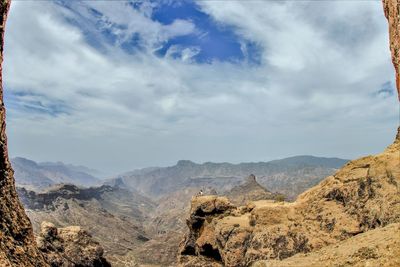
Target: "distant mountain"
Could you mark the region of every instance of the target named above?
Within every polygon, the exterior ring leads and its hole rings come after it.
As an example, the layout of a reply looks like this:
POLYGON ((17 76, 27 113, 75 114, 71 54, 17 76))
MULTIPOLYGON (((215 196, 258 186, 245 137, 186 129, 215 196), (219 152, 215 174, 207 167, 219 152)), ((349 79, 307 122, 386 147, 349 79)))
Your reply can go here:
POLYGON ((285 166, 302 166, 300 165, 309 166, 321 166, 333 168, 339 168, 349 161, 350 160, 338 158, 317 157, 309 155, 298 155, 300 156, 295 156, 277 160, 270 161, 269 163, 285 166))
POLYGON ((52 162, 40 163, 21 157, 17 157, 10 160, 15 173, 16 185, 33 190, 42 190, 52 185, 61 183, 66 184, 73 184, 81 186, 90 186, 99 185, 102 181, 91 174, 97 171, 81 166, 76 166, 68 164, 68 165, 61 162, 52 162))
POLYGON ((315 185, 324 178, 330 175, 336 170, 345 164, 348 160, 336 158, 328 158, 309 156, 298 156, 267 162, 233 164, 229 163, 217 163, 207 162, 202 164, 198 164, 188 160, 182 160, 172 167, 154 168, 124 174, 109 180, 105 183, 112 185, 118 181, 119 183, 123 182, 126 187, 137 190, 148 196, 159 198, 173 192, 191 187, 211 187, 216 189, 218 193, 225 192, 242 183, 245 177, 251 174, 257 175, 259 184, 274 192, 278 191, 287 195, 290 199, 294 199, 298 194, 315 185))

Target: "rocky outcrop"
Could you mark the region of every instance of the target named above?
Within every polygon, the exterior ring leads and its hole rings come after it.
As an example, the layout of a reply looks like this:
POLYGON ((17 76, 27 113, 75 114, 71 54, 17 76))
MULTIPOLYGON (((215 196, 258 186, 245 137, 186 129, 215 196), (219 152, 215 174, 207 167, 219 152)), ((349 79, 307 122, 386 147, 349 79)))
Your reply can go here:
POLYGON ((43 253, 46 258, 46 261, 52 266, 72 267, 81 266, 106 267, 111 266, 103 256, 103 249, 98 242, 94 241, 88 233, 77 226, 73 226, 62 228, 57 228, 51 223, 47 222, 43 222, 41 226, 41 232, 37 239, 37 243, 38 247, 43 253))
POLYGON ((217 243, 217 237, 213 229, 209 227, 214 219, 220 216, 228 216, 231 212, 237 209, 231 204, 227 198, 215 196, 199 196, 192 198, 190 216, 187 221, 187 225, 189 229, 188 233, 185 237, 180 246, 180 262, 188 266, 219 266, 221 259, 221 255, 217 243), (194 261, 199 261, 198 265, 194 265, 194 261), (198 256, 201 258, 194 258, 191 256, 198 256), (201 260, 202 257, 206 258, 208 260, 201 260), (206 263, 210 265, 200 265, 206 263))
POLYGON ((256 176, 252 174, 246 178, 245 183, 234 187, 226 194, 229 199, 233 204, 238 205, 244 205, 250 201, 262 200, 275 199, 278 194, 270 192, 259 184, 256 180, 256 176))
POLYGON ((315 267, 348 266, 354 267, 377 266, 382 266, 393 267, 400 266, 400 224, 396 223, 382 228, 375 229, 348 239, 340 243, 340 245, 331 245, 314 252, 306 254, 299 254, 281 261, 277 260, 264 261, 260 261, 254 264, 253 267, 298 267, 300 266, 315 267))
POLYGON ((396 85, 398 93, 399 101, 400 99, 400 0, 383 0, 383 6, 385 15, 388 20, 389 26, 390 49, 391 51, 393 64, 396 72, 396 85))
MULTIPOLYGON (((152 201, 138 194, 119 187, 104 186, 87 188, 83 188, 72 185, 58 185, 44 192, 39 193, 21 188, 17 188, 18 193, 29 217, 33 225, 34 232, 39 235, 41 231, 41 223, 44 221, 53 222, 58 228, 65 228, 71 225, 79 226, 86 231, 98 242, 104 247, 104 257, 114 266, 137 266, 137 252, 138 248, 142 248, 144 244, 148 242, 151 236, 145 232, 144 226, 149 217, 149 213, 153 210, 154 205, 152 201)), ((165 247, 165 243, 160 243, 161 247, 165 247)), ((148 259, 152 259, 154 255, 149 255, 148 259)), ((179 240, 175 243, 179 245, 179 240)))
POLYGON ((349 162, 342 169, 319 184, 301 195, 296 202, 292 203, 277 202, 265 200, 255 201, 246 206, 234 207, 226 198, 212 197, 200 197, 192 199, 192 207, 188 223, 189 231, 181 245, 179 262, 183 266, 203 266, 207 264, 219 264, 225 266, 247 266, 259 260, 266 259, 275 259, 280 260, 288 258, 296 254, 314 251, 331 244, 335 244, 359 234, 394 223, 400 222, 400 133, 394 142, 382 153, 374 156, 370 156, 349 162))
MULTIPOLYGON (((14 182, 13 173, 8 155, 6 131, 5 107, 3 100, 2 71, 0 67, 0 266, 48 266, 39 250, 37 249, 34 238, 31 224, 22 207, 17 195, 14 182)), ((3 56, 4 32, 7 15, 10 5, 10 0, 0 0, 0 46, 0 64, 3 62, 3 56)))

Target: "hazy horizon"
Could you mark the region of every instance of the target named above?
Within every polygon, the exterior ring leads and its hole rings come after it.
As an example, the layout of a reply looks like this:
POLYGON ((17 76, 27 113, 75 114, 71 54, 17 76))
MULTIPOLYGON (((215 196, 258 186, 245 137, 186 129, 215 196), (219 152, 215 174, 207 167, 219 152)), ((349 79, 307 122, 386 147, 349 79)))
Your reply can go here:
POLYGON ((263 161, 241 162, 215 162, 209 161, 199 162, 193 161, 189 159, 181 159, 174 163, 168 165, 156 166, 156 165, 137 167, 132 169, 126 170, 122 170, 115 172, 104 170, 99 170, 86 165, 69 163, 70 162, 56 161, 58 160, 50 161, 38 161, 32 158, 28 158, 17 156, 11 158, 11 160, 16 160, 14 159, 21 158, 27 160, 33 161, 38 164, 62 164, 67 166, 71 165, 75 167, 80 167, 87 168, 89 172, 88 173, 98 178, 104 179, 111 178, 118 175, 122 175, 130 172, 144 169, 149 168, 164 168, 173 166, 177 165, 182 161, 189 161, 193 163, 198 165, 202 165, 207 163, 220 164, 230 164, 234 165, 238 164, 259 163, 267 163, 272 161, 289 159, 299 157, 313 157, 330 159, 349 160, 349 159, 325 156, 325 157, 321 156, 305 155, 294 155, 296 156, 291 156, 283 158, 278 158, 270 160, 263 161))
POLYGON ((387 28, 381 2, 302 2, 179 1, 139 2, 51 1, 45 2, 13 1, 10 11, 5 39, 4 82, 10 157, 20 156, 37 161, 58 161, 116 173, 152 166, 170 166, 183 159, 199 162, 259 162, 299 155, 309 155, 352 159, 381 151, 394 140, 399 114, 394 84, 394 71, 390 56, 387 28))

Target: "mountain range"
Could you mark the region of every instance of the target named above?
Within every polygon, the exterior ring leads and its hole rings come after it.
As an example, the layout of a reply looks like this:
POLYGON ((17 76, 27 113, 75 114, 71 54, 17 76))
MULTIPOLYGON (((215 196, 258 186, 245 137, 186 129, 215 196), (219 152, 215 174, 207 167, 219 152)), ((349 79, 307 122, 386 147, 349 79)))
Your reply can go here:
POLYGON ((347 161, 335 158, 320 158, 309 156, 299 156, 270 162, 232 164, 228 163, 210 163, 198 164, 185 160, 179 161, 176 165, 168 167, 154 167, 137 170, 103 181, 99 180, 89 173, 87 168, 57 163, 39 163, 21 158, 13 159, 18 194, 33 225, 34 232, 40 236, 42 222, 47 221, 60 228, 76 225, 87 231, 104 247, 107 260, 115 266, 176 266, 176 257, 181 239, 186 230, 186 218, 189 211, 191 199, 201 191, 206 195, 227 195, 232 202, 238 205, 244 205, 252 201, 263 200, 275 201, 280 194, 277 189, 288 194, 289 198, 294 198, 304 190, 317 183, 327 174, 331 174, 347 161), (84 177, 90 177, 88 183, 83 182, 84 177), (266 182, 272 186, 273 190, 265 186, 266 182))
POLYGON ((132 172, 120 175, 108 180, 106 183, 112 185, 119 184, 138 191, 148 196, 155 198, 159 198, 170 193, 190 187, 202 188, 203 187, 213 187, 220 193, 224 192, 241 183, 249 174, 253 174, 258 177, 259 183, 273 192, 280 192, 286 195, 288 199, 293 199, 300 193, 310 187, 315 185, 323 179, 345 164, 348 160, 336 158, 329 158, 309 156, 297 156, 288 158, 266 162, 233 164, 229 163, 217 163, 207 162, 202 164, 198 164, 188 160, 179 160, 175 166, 144 169, 140 171, 132 172))
POLYGON ((101 184, 101 180, 93 175, 97 172, 95 171, 83 166, 77 166, 60 162, 52 162, 38 163, 32 160, 20 157, 11 158, 11 162, 16 179, 16 183, 20 186, 30 189, 38 191, 42 190, 56 184, 73 184, 87 187, 101 184))

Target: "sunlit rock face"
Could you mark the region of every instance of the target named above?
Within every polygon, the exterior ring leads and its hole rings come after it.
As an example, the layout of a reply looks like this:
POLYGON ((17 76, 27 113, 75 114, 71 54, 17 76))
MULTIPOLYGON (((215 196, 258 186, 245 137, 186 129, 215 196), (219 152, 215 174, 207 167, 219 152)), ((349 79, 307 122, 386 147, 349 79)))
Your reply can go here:
MULTIPOLYGON (((231 204, 227 198, 215 196, 201 196, 192 198, 190 214, 187 221, 188 231, 183 240, 180 247, 179 264, 183 266, 248 266, 262 260, 284 260, 300 253, 314 252, 327 246, 335 244, 339 246, 346 240, 351 239, 361 234, 393 224, 400 223, 400 129, 393 144, 377 155, 365 157, 351 161, 333 175, 328 177, 318 185, 301 194, 295 202, 290 203, 271 200, 255 200, 244 206, 236 206, 231 204)), ((381 254, 377 252, 377 257, 383 261, 390 261, 390 254, 381 254)), ((385 228, 394 235, 398 232, 396 227, 385 228)), ((396 249, 400 250, 400 244, 396 243, 396 249)), ((381 247, 382 243, 373 243, 381 247)))
POLYGON ((389 25, 389 29, 390 47, 392 55, 392 60, 395 68, 396 74, 396 83, 399 99, 400 101, 400 20, 400 0, 383 0, 383 4, 385 15, 388 20, 389 25))
POLYGON ((37 239, 37 245, 46 257, 46 261, 50 263, 51 266, 74 267, 79 266, 85 266, 89 267, 93 266, 100 267, 111 267, 110 263, 103 257, 104 251, 97 241, 92 240, 92 236, 78 226, 71 226, 63 228, 56 228, 53 223, 45 222, 41 223, 41 232, 37 239))

